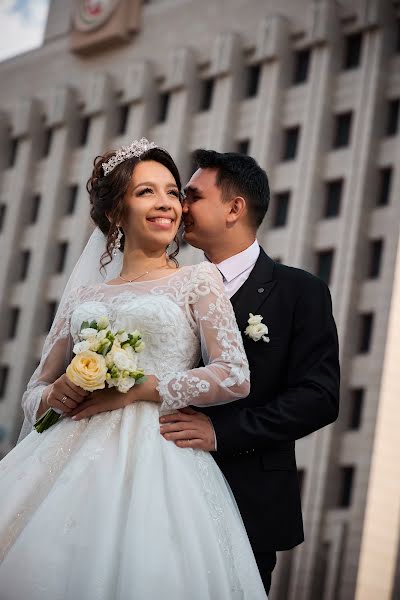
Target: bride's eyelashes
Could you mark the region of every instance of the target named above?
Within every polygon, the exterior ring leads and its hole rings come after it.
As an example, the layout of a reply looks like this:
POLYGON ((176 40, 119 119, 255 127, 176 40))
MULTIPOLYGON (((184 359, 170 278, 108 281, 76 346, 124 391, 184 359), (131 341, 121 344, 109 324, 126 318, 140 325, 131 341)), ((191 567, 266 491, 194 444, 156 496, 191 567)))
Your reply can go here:
MULTIPOLYGON (((154 193, 153 189, 148 187, 147 188, 143 188, 143 189, 137 192, 137 196, 143 196, 147 194, 151 194, 154 193)), ((180 199, 179 191, 176 189, 172 189, 168 191, 168 193, 169 195, 173 195, 175 198, 180 199)))

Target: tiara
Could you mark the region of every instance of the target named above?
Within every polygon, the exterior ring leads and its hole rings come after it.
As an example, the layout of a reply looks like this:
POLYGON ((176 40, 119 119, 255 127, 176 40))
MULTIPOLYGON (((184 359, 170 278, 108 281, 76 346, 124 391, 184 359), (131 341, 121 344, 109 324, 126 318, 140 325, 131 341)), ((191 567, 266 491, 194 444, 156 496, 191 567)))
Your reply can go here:
POLYGON ((154 143, 149 141, 144 137, 139 140, 135 140, 130 146, 124 146, 117 150, 115 154, 106 162, 102 164, 104 175, 108 175, 118 165, 130 158, 135 157, 139 158, 142 154, 150 150, 159 147, 154 143))

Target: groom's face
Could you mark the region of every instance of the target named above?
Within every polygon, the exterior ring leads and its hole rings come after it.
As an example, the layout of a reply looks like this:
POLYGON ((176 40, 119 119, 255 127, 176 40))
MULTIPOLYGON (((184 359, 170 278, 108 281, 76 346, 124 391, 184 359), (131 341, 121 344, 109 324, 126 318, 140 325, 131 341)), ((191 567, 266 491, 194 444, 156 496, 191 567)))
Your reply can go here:
POLYGON ((229 211, 229 203, 223 202, 221 189, 216 184, 216 170, 212 169, 198 169, 193 175, 185 188, 186 198, 182 205, 182 218, 184 225, 184 239, 192 246, 202 249, 207 255, 207 250, 212 248, 215 244, 219 245, 226 226, 226 218, 229 211))

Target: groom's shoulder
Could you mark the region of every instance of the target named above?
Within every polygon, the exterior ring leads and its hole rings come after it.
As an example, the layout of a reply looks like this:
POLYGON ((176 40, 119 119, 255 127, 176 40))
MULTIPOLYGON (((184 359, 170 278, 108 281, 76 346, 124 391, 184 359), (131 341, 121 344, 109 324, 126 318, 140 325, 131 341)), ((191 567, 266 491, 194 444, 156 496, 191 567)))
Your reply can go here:
POLYGON ((310 292, 320 290, 320 291, 329 289, 325 282, 310 272, 303 269, 287 265, 279 262, 274 261, 273 279, 280 282, 291 291, 300 293, 309 290, 310 292))

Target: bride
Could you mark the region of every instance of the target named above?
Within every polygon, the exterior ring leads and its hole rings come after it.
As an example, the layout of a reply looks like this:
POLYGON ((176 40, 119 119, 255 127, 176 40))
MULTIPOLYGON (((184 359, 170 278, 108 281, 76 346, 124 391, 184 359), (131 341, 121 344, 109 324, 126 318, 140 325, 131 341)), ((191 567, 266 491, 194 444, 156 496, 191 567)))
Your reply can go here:
POLYGON ((234 499, 217 465, 206 451, 178 448, 159 433, 159 414, 191 405, 198 406, 230 402, 249 394, 249 368, 231 304, 225 295, 220 274, 211 263, 181 267, 165 250, 176 237, 181 217, 181 184, 178 170, 167 152, 144 139, 96 159, 88 187, 93 221, 97 226, 69 281, 43 351, 42 359, 23 397, 25 418, 22 441, 0 462, 0 591, 1 600, 183 600, 256 600, 267 597, 234 499), (123 394, 112 387, 87 393, 64 374, 83 322, 96 320, 106 315, 114 328, 141 332, 146 347, 140 355, 140 366, 146 372, 146 380, 123 394), (39 435, 32 427, 36 420, 50 408, 64 414, 57 423, 39 435), (95 403, 97 415, 83 418, 78 409, 95 403), (197 369, 201 355, 206 366, 197 369))

